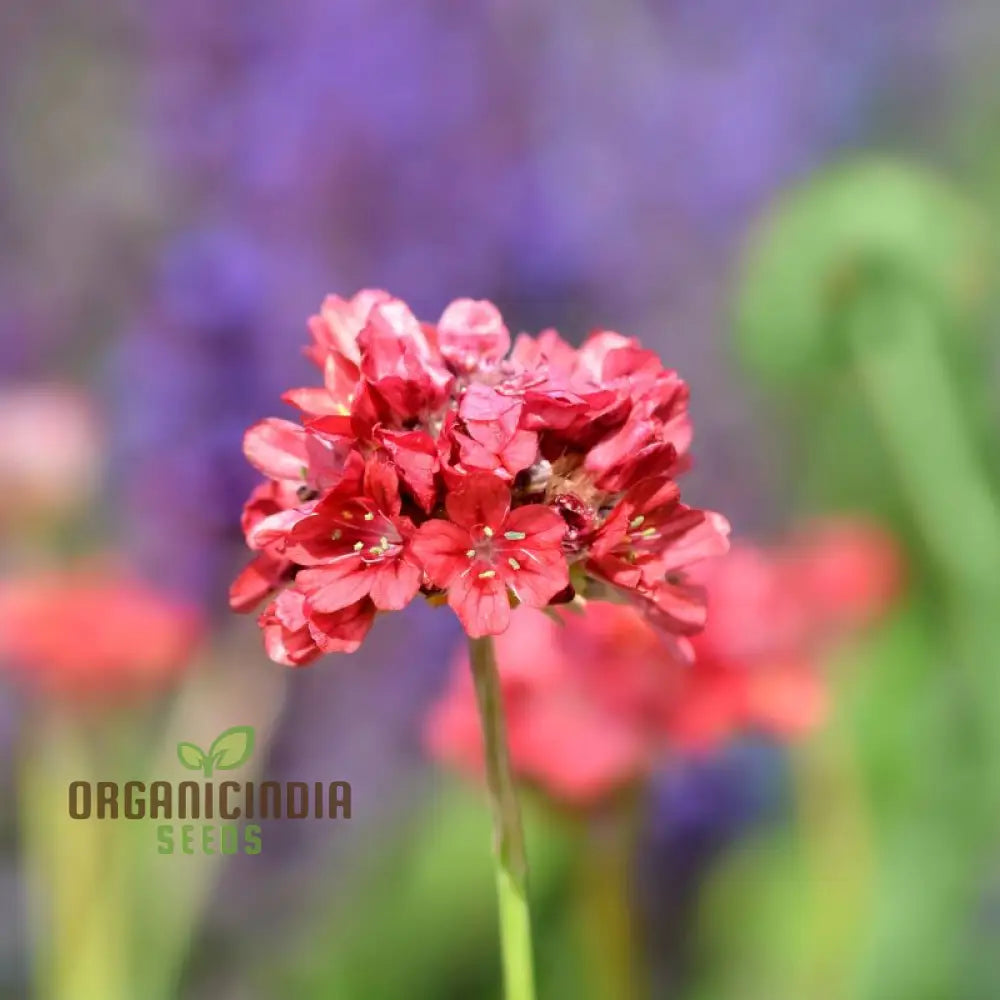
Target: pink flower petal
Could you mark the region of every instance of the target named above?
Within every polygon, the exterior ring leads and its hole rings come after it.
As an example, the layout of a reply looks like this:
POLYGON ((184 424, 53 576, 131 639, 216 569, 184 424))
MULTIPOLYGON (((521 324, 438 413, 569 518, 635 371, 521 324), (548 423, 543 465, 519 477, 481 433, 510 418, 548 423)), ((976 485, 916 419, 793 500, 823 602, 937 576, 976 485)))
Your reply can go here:
POLYGON ((447 587, 454 576, 464 571, 469 566, 469 559, 466 553, 472 542, 468 531, 451 522, 440 519, 433 519, 422 525, 417 531, 411 543, 411 550, 432 583, 438 587, 447 587))
POLYGON ((498 635, 507 629, 510 619, 510 605, 506 587, 499 577, 483 579, 471 571, 454 579, 449 587, 448 596, 449 606, 454 610, 468 635, 474 638, 490 635, 498 635))
POLYGON ((244 437, 244 452, 249 462, 265 475, 276 480, 300 480, 304 482, 309 463, 306 444, 306 432, 302 427, 289 421, 277 418, 267 418, 249 428, 244 437))
POLYGON ((375 577, 358 558, 348 557, 328 565, 301 571, 296 578, 296 585, 306 596, 309 615, 336 612, 353 604, 368 595, 375 577))
POLYGON ((371 587, 370 596, 376 607, 382 610, 400 610, 409 604, 419 589, 422 575, 421 567, 404 557, 386 562, 371 571, 375 577, 371 587))

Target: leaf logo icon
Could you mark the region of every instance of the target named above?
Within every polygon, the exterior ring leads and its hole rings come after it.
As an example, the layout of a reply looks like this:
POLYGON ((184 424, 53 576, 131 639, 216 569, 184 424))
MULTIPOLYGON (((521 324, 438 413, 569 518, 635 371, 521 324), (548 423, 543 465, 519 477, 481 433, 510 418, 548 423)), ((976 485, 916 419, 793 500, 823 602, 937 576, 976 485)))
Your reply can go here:
POLYGON ((202 771, 205 777, 210 777, 214 770, 233 770, 243 765, 253 753, 255 738, 254 728, 250 726, 234 726, 221 733, 213 742, 207 753, 195 744, 190 742, 180 742, 177 746, 177 753, 180 763, 189 770, 202 771))

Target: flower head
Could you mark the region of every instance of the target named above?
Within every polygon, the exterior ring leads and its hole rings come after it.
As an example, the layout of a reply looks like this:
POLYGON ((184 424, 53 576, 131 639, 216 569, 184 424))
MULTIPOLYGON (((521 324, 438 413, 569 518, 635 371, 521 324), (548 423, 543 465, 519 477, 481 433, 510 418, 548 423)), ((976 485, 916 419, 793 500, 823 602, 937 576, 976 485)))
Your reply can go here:
POLYGON ((101 459, 102 431, 94 403, 81 391, 67 386, 42 384, 11 386, 0 390, 0 421, 5 429, 0 441, 0 523, 16 520, 20 522, 42 517, 55 517, 73 512, 86 504, 96 490, 101 459))
POLYGON ((668 633, 693 633, 704 623, 704 594, 684 577, 689 564, 727 549, 728 525, 721 516, 683 505, 675 478, 686 465, 690 434, 685 383, 633 340, 611 331, 597 331, 577 350, 552 331, 518 338, 509 354, 511 335, 493 303, 461 299, 449 304, 436 324, 419 322, 405 303, 380 290, 364 290, 348 301, 331 295, 309 325, 313 343, 306 352, 322 373, 321 385, 293 389, 283 398, 301 412, 299 421, 269 418, 249 429, 244 442, 248 459, 267 479, 248 500, 242 527, 256 559, 232 585, 231 604, 242 612, 271 597, 261 621, 268 651, 282 663, 304 664, 325 651, 356 649, 376 612, 403 609, 419 593, 447 601, 471 637, 505 632, 514 606, 537 607, 596 595, 631 600, 668 633))
POLYGON ((55 696, 80 700, 123 699, 154 692, 164 687, 184 669, 201 634, 201 622, 194 610, 120 574, 82 571, 5 579, 0 584, 0 659, 30 687, 55 696))

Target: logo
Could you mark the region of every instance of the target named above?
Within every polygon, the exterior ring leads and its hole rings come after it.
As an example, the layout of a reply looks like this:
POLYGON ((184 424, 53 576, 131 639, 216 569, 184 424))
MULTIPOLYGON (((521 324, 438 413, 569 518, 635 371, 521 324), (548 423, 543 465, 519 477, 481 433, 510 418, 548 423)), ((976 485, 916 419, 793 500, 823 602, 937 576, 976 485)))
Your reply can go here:
POLYGON ((73 781, 68 785, 68 812, 73 820, 157 821, 155 839, 158 854, 260 854, 263 846, 263 831, 257 820, 328 820, 351 819, 351 787, 349 782, 260 781, 212 780, 218 772, 233 772, 248 763, 255 749, 255 732, 252 726, 240 725, 223 730, 211 743, 206 752, 195 742, 183 741, 176 745, 177 759, 186 770, 199 772, 204 780, 105 781, 73 781))
POLYGON ((206 753, 194 743, 182 742, 177 744, 177 755, 182 765, 190 770, 202 771, 206 778, 212 777, 213 770, 235 770, 248 761, 253 752, 255 735, 251 726, 236 726, 226 730, 215 739, 206 753))

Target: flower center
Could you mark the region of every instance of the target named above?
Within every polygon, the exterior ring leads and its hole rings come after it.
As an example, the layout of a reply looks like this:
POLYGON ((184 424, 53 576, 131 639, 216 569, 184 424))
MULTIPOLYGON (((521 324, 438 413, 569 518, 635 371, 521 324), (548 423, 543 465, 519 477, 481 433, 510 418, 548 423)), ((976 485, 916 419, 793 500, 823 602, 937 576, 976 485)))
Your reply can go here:
POLYGON ((381 562, 388 558, 395 558, 401 550, 403 539, 391 519, 379 511, 365 510, 363 507, 345 508, 341 513, 340 525, 331 535, 336 542, 342 540, 349 545, 351 551, 357 553, 363 563, 369 564, 381 562))
POLYGON ((478 559, 491 564, 496 561, 498 554, 494 529, 487 525, 477 525, 471 532, 473 544, 466 554, 470 560, 478 559))

